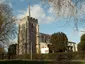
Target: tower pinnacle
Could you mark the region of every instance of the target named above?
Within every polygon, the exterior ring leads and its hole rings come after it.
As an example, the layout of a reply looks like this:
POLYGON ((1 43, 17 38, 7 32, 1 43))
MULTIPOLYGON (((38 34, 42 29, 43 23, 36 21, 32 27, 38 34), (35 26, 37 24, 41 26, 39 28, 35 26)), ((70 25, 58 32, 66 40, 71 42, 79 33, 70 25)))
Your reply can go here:
POLYGON ((31 17, 30 9, 30 5, 29 3, 28 9, 29 13, 28 11, 29 17, 31 17))

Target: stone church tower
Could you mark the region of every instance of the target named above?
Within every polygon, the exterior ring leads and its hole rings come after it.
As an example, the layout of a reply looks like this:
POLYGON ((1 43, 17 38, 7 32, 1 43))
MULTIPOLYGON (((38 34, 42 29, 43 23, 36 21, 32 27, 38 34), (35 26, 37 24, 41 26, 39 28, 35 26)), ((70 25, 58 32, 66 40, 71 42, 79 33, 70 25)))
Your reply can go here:
POLYGON ((38 20, 30 16, 30 6, 29 9, 29 16, 27 16, 21 19, 20 20, 19 28, 18 33, 18 40, 17 53, 17 54, 21 55, 19 54, 27 54, 34 53, 32 54, 37 53, 39 53, 39 29, 38 20))

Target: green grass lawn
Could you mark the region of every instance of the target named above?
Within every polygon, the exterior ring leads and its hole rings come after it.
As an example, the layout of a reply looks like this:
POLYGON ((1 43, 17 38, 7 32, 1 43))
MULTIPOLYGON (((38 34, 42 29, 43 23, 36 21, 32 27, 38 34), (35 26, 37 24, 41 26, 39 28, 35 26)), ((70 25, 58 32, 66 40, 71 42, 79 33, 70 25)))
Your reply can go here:
POLYGON ((48 61, 32 61, 20 60, 9 60, 11 61, 3 60, 5 61, 0 61, 0 64, 85 64, 85 62, 60 62, 48 61))

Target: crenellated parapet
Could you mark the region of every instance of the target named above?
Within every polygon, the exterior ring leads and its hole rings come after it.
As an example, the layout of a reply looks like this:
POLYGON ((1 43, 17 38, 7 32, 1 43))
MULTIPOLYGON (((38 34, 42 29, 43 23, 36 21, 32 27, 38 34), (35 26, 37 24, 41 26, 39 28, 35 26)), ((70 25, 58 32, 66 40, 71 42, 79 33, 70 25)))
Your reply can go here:
POLYGON ((33 22, 38 24, 38 20, 32 17, 27 16, 30 21, 31 19, 31 23, 33 20, 33 22))

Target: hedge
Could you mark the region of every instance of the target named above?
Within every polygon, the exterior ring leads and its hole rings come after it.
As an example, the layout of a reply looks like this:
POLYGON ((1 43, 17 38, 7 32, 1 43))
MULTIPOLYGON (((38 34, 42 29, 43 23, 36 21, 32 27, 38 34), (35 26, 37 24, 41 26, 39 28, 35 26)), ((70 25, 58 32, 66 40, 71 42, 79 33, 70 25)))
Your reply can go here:
MULTIPOLYGON (((62 60, 60 61, 64 60, 62 61, 69 60, 85 60, 85 52, 64 52, 62 53, 57 53, 43 54, 32 54, 32 59, 35 60, 59 60, 57 61, 62 60)), ((11 55, 13 56, 9 55, 11 56, 6 55, 5 57, 1 55, 0 54, 0 59, 28 59, 30 60, 31 56, 30 54, 26 54, 22 55, 11 55), (2 57, 3 57, 4 58, 2 58, 2 57)))

